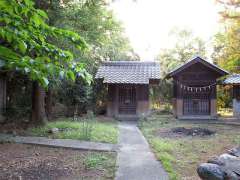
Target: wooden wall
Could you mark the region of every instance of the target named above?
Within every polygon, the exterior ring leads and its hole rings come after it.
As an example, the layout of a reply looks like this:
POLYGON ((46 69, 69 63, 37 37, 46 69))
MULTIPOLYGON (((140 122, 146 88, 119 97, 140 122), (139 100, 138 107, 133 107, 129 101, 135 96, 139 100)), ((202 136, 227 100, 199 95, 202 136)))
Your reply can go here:
MULTIPOLYGON (((185 98, 190 96, 188 90, 184 89, 181 85, 181 84, 189 87, 197 87, 197 86, 201 87, 211 85, 217 82, 216 81, 216 80, 219 76, 216 72, 205 66, 200 63, 196 63, 182 71, 173 77, 174 82, 173 99, 173 113, 176 117, 183 116, 183 108, 184 104, 183 101, 185 98)), ((210 89, 204 93, 202 93, 203 95, 208 97, 209 99, 209 106, 210 108, 209 115, 214 116, 216 116, 217 112, 216 111, 216 85, 210 87, 212 88, 210 89)), ((198 92, 194 92, 192 93, 196 93, 198 92)), ((199 92, 199 96, 201 96, 199 92)))
POLYGON ((107 111, 107 115, 111 117, 115 117, 119 115, 119 91, 121 86, 134 86, 136 89, 136 116, 139 116, 143 114, 148 114, 149 112, 149 86, 147 85, 141 85, 123 84, 108 84, 108 94, 107 111))

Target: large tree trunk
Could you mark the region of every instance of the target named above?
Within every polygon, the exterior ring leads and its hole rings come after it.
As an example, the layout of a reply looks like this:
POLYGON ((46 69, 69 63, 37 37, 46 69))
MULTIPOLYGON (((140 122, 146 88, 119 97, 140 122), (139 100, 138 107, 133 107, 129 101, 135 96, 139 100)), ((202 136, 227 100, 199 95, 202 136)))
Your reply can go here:
POLYGON ((52 117, 52 89, 49 87, 48 91, 46 93, 46 114, 49 121, 52 117))
POLYGON ((40 125, 45 123, 46 121, 45 104, 45 90, 40 86, 38 82, 34 81, 33 83, 32 96, 32 110, 31 121, 36 125, 40 125))
MULTIPOLYGON (((6 108, 6 78, 4 77, 0 77, 0 122, 3 122, 5 119, 5 117, 3 116, 5 112, 6 108)), ((2 75, 0 74, 0 76, 4 76, 2 75)))

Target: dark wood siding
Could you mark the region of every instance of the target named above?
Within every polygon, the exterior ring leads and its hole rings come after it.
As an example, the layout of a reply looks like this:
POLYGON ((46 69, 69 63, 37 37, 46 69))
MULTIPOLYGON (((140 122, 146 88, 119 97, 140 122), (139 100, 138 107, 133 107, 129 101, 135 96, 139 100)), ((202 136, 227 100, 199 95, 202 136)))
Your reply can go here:
POLYGON ((184 70, 175 76, 173 77, 174 81, 174 97, 178 99, 182 99, 183 101, 183 115, 209 115, 211 111, 211 104, 210 106, 211 99, 215 99, 216 97, 216 85, 215 85, 218 74, 211 69, 207 67, 200 63, 196 63, 189 67, 184 70), (190 87, 203 87, 206 86, 206 88, 199 90, 201 89, 193 88, 187 88, 190 87))
POLYGON ((137 105, 136 98, 136 86, 132 85, 127 85, 129 86, 119 86, 119 114, 136 114, 136 109, 137 105))

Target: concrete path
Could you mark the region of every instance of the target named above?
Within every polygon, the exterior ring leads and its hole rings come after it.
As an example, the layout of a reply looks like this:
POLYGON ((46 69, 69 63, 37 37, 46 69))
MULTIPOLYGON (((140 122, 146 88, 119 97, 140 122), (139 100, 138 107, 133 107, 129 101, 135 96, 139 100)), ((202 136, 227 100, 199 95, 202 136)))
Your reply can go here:
POLYGON ((0 141, 6 141, 24 144, 28 144, 39 145, 50 147, 55 147, 68 148, 80 150, 85 150, 104 151, 118 151, 118 145, 113 144, 103 143, 93 142, 76 140, 66 139, 51 139, 44 137, 31 137, 15 136, 3 134, 0 134, 0 141))
POLYGON ((164 170, 162 166, 159 161, 157 161, 150 149, 148 144, 146 140, 140 131, 137 127, 135 122, 119 122, 119 128, 120 132, 119 141, 120 149, 118 153, 117 163, 118 169, 116 175, 116 180, 167 180, 169 179, 167 174, 164 170))

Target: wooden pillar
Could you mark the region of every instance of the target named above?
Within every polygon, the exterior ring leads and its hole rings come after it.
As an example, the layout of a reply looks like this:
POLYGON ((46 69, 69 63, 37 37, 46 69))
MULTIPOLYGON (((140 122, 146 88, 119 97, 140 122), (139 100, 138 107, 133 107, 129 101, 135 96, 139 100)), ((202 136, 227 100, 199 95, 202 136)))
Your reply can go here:
POLYGON ((182 116, 183 116, 183 99, 181 98, 177 98, 176 101, 176 117, 178 118, 182 116))
POLYGON ((217 92, 216 94, 216 88, 217 88, 215 84, 214 86, 212 86, 211 94, 210 95, 210 116, 214 118, 217 117, 217 105, 216 96, 217 92))
POLYGON ((136 94, 137 106, 136 113, 139 117, 140 116, 144 115, 145 116, 149 115, 150 112, 149 107, 150 106, 149 101, 149 85, 137 85, 136 88, 136 94))
POLYGON ((210 101, 210 116, 214 118, 217 117, 217 106, 216 99, 213 99, 213 97, 210 101))
POLYGON ((234 117, 240 118, 240 85, 234 85, 233 88, 233 113, 234 117))
POLYGON ((118 103, 119 89, 118 85, 113 84, 109 84, 108 87, 108 95, 107 110, 107 116, 112 117, 117 116, 118 114, 118 103))

